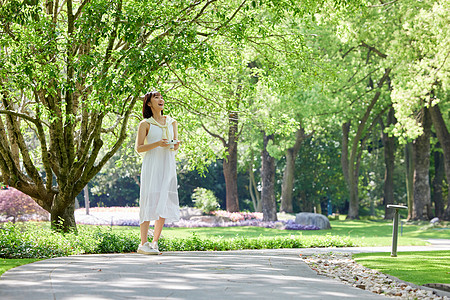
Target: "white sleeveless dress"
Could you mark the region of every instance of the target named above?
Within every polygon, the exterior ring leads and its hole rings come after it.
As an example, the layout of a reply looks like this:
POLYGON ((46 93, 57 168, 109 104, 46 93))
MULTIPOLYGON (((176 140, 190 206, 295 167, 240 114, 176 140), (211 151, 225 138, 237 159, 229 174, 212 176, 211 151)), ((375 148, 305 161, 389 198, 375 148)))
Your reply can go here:
MULTIPOLYGON (((140 207, 140 223, 157 220, 161 217, 166 219, 166 223, 177 222, 180 218, 180 213, 177 186, 177 179, 175 157, 176 151, 170 150, 169 147, 157 147, 149 151, 145 152, 141 170, 141 176, 140 199, 139 203, 140 207)), ((150 128, 146 138, 149 145, 162 139, 163 129, 151 123, 150 128)), ((168 125, 170 136, 173 136, 173 125, 168 125)))

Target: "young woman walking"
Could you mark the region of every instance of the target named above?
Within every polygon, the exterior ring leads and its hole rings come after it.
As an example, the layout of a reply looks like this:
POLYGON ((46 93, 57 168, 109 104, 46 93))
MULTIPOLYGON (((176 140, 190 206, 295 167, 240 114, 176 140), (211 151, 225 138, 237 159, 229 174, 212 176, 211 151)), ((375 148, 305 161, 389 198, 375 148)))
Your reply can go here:
POLYGON ((175 151, 179 147, 177 122, 173 118, 163 115, 164 103, 162 95, 157 91, 145 94, 143 106, 143 116, 144 120, 140 122, 137 135, 135 148, 137 152, 144 156, 141 171, 140 202, 140 232, 141 242, 138 248, 137 252, 143 254, 160 254, 158 247, 158 240, 165 222, 173 222, 178 221, 180 216, 178 195, 177 188, 177 179, 175 157, 175 151), (148 241, 148 232, 151 221, 155 221, 152 243, 148 241))

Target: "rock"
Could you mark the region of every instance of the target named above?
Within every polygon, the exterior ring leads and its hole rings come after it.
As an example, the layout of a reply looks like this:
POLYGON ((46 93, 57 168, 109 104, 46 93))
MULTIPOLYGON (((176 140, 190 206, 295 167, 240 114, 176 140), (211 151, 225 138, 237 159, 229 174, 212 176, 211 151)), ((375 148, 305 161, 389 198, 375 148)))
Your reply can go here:
POLYGON ((346 284, 375 293, 394 298, 399 299, 450 300, 446 296, 442 297, 431 291, 412 287, 404 282, 400 282, 381 273, 368 269, 357 263, 347 254, 328 253, 326 254, 318 254, 303 257, 305 262, 318 274, 339 280, 346 284))
POLYGON ((439 223, 439 221, 440 221, 438 217, 436 217, 430 220, 431 225, 432 224, 439 223))
POLYGON ((194 216, 202 216, 203 213, 202 210, 191 207, 182 207, 184 208, 180 208, 180 218, 182 219, 189 220, 194 216))
POLYGON ((450 292, 450 284, 431 283, 427 284, 424 284, 423 286, 432 288, 442 290, 448 292, 450 292))
POLYGON ((295 223, 302 225, 313 225, 318 227, 321 229, 331 229, 331 226, 329 221, 327 217, 323 215, 314 213, 303 212, 296 215, 295 223))

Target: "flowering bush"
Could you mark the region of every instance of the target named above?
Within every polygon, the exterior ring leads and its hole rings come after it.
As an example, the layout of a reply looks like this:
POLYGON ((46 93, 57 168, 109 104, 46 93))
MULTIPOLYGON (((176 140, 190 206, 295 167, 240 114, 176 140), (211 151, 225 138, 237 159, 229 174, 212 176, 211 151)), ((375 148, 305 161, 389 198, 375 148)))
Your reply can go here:
MULTIPOLYGON (((262 213, 257 213, 239 212, 231 213, 224 211, 216 211, 212 213, 217 216, 229 217, 232 221, 226 222, 205 222, 181 219, 180 221, 169 224, 165 224, 166 227, 183 227, 187 228, 204 227, 225 227, 248 226, 283 229, 288 230, 318 230, 318 227, 311 225, 301 225, 294 222, 294 220, 270 222, 266 222, 262 221, 262 213)), ((85 215, 85 209, 79 209, 75 211, 75 219, 78 224, 95 225, 128 226, 139 226, 139 208, 135 207, 112 207, 108 208, 104 207, 97 207, 99 208, 90 209, 90 215, 85 215)))
POLYGON ((49 220, 49 213, 39 206, 32 198, 16 189, 9 187, 10 188, 0 189, 0 221, 6 221, 11 217, 14 224, 17 221, 22 221, 35 220, 40 221, 45 220, 49 220))
POLYGON ((165 224, 166 227, 183 227, 187 228, 204 227, 227 227, 248 226, 270 228, 276 229, 295 230, 319 230, 318 226, 310 225, 301 225, 296 223, 292 220, 284 221, 263 221, 255 219, 249 220, 245 220, 233 222, 226 222, 214 223, 202 222, 187 220, 181 220, 175 223, 169 224, 165 224))
POLYGON ((239 221, 257 219, 262 220, 263 216, 263 214, 259 212, 230 212, 222 210, 217 210, 210 213, 216 216, 227 217, 231 219, 231 221, 235 222, 239 221))

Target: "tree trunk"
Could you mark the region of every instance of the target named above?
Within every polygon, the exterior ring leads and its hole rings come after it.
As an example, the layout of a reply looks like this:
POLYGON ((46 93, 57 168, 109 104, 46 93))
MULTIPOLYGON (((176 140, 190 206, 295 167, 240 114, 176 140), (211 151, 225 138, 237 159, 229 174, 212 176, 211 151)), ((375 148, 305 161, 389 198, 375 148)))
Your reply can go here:
POLYGON ((358 183, 358 179, 359 167, 358 170, 354 169, 350 174, 349 181, 349 185, 348 183, 350 195, 349 208, 347 219, 359 219, 359 198, 358 183))
MULTIPOLYGON (((381 91, 377 91, 366 108, 362 117, 356 121, 356 133, 351 142, 350 151, 349 150, 349 136, 351 121, 348 121, 342 125, 343 134, 342 153, 341 161, 345 179, 348 185, 350 197, 349 202, 349 209, 347 219, 359 219, 359 197, 358 193, 359 173, 359 169, 361 160, 362 152, 367 135, 378 122, 378 120, 384 112, 382 111, 375 117, 369 126, 368 125, 369 118, 372 114, 372 110, 377 102, 381 95, 381 91)), ((384 74, 377 84, 378 87, 382 87, 384 83, 388 80, 391 69, 385 69, 384 74)))
MULTIPOLYGON (((444 213, 443 186, 443 182, 445 178, 444 162, 442 153, 438 151, 434 151, 434 158, 435 174, 432 183, 432 202, 434 203, 435 211, 435 216, 442 220, 444 213)), ((435 148, 440 148, 439 142, 437 143, 435 148)))
POLYGON ((84 195, 85 203, 86 215, 89 215, 90 204, 89 193, 89 188, 87 184, 84 188, 84 195))
POLYGON ((271 139, 273 142, 274 136, 272 135, 267 136, 265 132, 263 134, 263 140, 262 163, 261 171, 262 187, 261 197, 263 216, 263 221, 277 221, 277 213, 275 197, 274 189, 275 173, 275 159, 271 157, 267 150, 267 145, 271 139))
MULTIPOLYGON (((254 176, 253 167, 253 162, 249 168, 249 192, 252 199, 253 204, 255 212, 261 212, 262 210, 259 191, 257 189, 256 181, 254 176)), ((252 156, 252 161, 253 159, 253 154, 252 156)))
MULTIPOLYGON (((342 148, 341 163, 344 175, 349 191, 349 209, 347 219, 359 219, 359 202, 358 187, 359 167, 359 163, 355 164, 354 159, 349 159, 348 148, 349 134, 351 122, 347 122, 342 125, 343 137, 342 144, 342 148)), ((355 157, 354 153, 350 156, 355 157)), ((360 157, 360 155, 357 156, 360 157)))
POLYGON ((408 215, 407 220, 413 219, 412 218, 412 213, 414 210, 414 190, 413 186, 414 174, 414 170, 413 149, 412 143, 407 143, 405 146, 404 152, 405 156, 405 163, 406 161, 405 168, 406 187, 407 193, 408 215))
MULTIPOLYGON (((382 129, 382 139, 384 147, 385 174, 384 183, 384 188, 383 203, 385 207, 385 219, 392 220, 394 216, 395 211, 392 209, 388 209, 386 205, 394 204, 394 177, 395 155, 395 137, 389 137, 389 135, 385 133, 385 127, 383 123, 384 122, 380 122, 382 129)), ((386 128, 395 123, 394 109, 391 107, 387 117, 386 128)))
MULTIPOLYGON (((448 185, 450 186, 450 134, 443 118, 442 114, 438 105, 436 105, 432 107, 431 106, 430 110, 432 121, 439 141, 443 150, 444 165, 445 173, 447 180, 448 185)), ((447 197, 447 206, 442 219, 450 221, 450 192, 448 192, 447 197)))
MULTIPOLYGON (((52 207, 51 214, 51 228, 58 231, 69 232, 72 230, 76 230, 76 224, 74 215, 75 205, 75 198, 68 200, 70 203, 69 205, 57 207, 52 207)), ((54 199, 60 203, 68 201, 66 199, 62 200, 63 199, 54 199)), ((59 194, 58 196, 55 198, 58 198, 59 194)))
POLYGON ((225 179, 226 187, 226 207, 227 211, 232 212, 239 212, 239 204, 237 182, 237 143, 238 117, 237 112, 229 112, 229 119, 228 142, 226 146, 227 151, 227 155, 223 162, 223 171, 225 179))
POLYGON ((308 201, 307 196, 304 190, 300 190, 299 194, 298 203, 301 212, 313 212, 313 205, 312 201, 308 201))
POLYGON ((413 157, 415 166, 413 186, 414 184, 414 208, 412 214, 412 220, 429 220, 427 209, 427 206, 431 205, 431 197, 429 180, 430 156, 430 147, 431 119, 429 109, 423 108, 420 113, 421 122, 423 127, 423 134, 416 139, 413 143, 413 157))
POLYGON ((294 182, 295 162, 302 143, 306 137, 304 129, 301 126, 297 131, 295 135, 296 138, 294 146, 286 150, 286 164, 283 176, 282 188, 281 203, 280 211, 288 213, 293 213, 292 193, 293 191, 294 182))
POLYGON ((237 189, 237 149, 232 150, 229 148, 229 152, 227 156, 223 162, 223 173, 225 178, 226 188, 226 210, 230 212, 238 212, 239 210, 238 194, 237 189))

